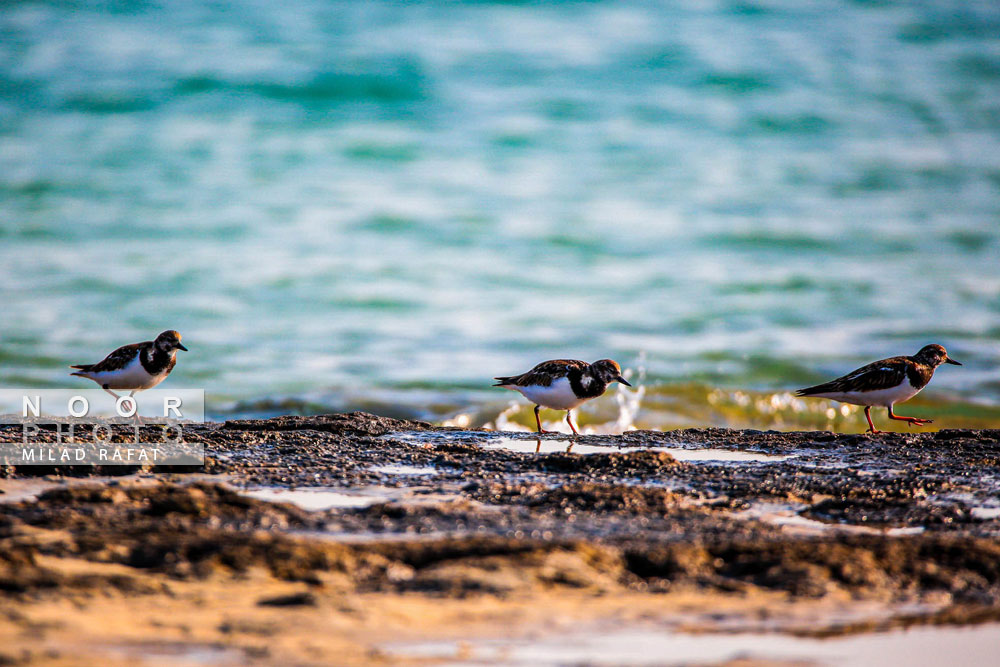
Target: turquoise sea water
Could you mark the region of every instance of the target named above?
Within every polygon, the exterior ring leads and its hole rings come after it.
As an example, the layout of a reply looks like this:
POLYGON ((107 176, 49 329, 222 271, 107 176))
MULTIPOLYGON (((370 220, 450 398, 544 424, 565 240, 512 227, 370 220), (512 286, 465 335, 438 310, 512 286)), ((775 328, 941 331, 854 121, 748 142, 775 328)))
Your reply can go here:
MULTIPOLYGON (((937 425, 1000 425, 1000 5, 994 2, 584 2, 578 3, 196 2, 6 2, 0 16, 0 386, 73 387, 66 365, 95 361, 116 346, 179 328, 189 348, 168 383, 206 389, 214 416, 358 408, 399 415, 490 424, 517 396, 489 388, 490 376, 524 371, 540 359, 616 357, 640 381, 641 392, 606 397, 583 411, 582 423, 657 426, 713 424, 807 427, 860 424, 857 413, 831 415, 832 403, 791 401, 786 390, 844 373, 867 361, 940 342, 966 366, 943 368, 911 414, 945 416, 937 425)), ((499 415, 528 424, 527 411, 499 415)))

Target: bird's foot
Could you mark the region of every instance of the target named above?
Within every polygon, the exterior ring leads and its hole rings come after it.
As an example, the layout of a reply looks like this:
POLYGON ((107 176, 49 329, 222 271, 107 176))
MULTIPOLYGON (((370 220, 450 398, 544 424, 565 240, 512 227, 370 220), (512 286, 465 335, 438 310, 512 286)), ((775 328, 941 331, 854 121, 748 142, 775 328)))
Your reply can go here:
POLYGON ((915 424, 915 425, 920 426, 927 424, 933 423, 933 420, 929 419, 915 418, 908 418, 907 421, 908 427, 915 424))
POLYGON ((871 428, 866 431, 866 434, 881 434, 885 432, 878 430, 871 428))
POLYGON ((539 429, 537 432, 540 434, 557 434, 560 432, 556 431, 542 429, 539 429))

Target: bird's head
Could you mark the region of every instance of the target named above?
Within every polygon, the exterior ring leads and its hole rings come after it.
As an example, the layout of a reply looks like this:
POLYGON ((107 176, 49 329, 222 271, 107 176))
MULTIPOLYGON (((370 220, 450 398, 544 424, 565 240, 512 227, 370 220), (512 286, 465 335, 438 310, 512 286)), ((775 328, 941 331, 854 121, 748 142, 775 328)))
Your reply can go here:
POLYGON ((187 351, 187 349, 181 342, 181 334, 174 330, 167 330, 158 335, 154 343, 155 347, 165 352, 169 353, 177 349, 187 351))
POLYGON ((602 359, 591 364, 591 370, 596 377, 608 384, 616 381, 630 387, 633 386, 621 376, 621 369, 619 365, 616 361, 609 359, 602 359))
POLYGON ((934 368, 944 363, 955 365, 963 365, 949 357, 946 350, 943 346, 936 344, 930 344, 923 347, 914 357, 923 363, 934 368))

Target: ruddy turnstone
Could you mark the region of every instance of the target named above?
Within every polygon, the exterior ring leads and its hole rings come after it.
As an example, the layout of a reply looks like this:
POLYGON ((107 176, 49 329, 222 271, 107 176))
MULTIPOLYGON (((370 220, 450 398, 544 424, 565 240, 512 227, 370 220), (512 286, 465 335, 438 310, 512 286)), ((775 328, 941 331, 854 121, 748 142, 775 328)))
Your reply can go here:
POLYGON ((875 428, 870 415, 871 406, 887 407, 889 418, 919 425, 932 423, 932 420, 894 415, 893 405, 910 399, 922 390, 931 379, 937 367, 943 363, 963 365, 949 357, 944 347, 936 344, 925 345, 915 356, 898 356, 874 362, 830 382, 798 390, 795 395, 827 398, 841 402, 862 406, 869 425, 869 433, 880 433, 875 428))
POLYGON ((579 434, 571 419, 571 410, 588 400, 603 395, 609 384, 616 381, 628 386, 632 386, 622 377, 619 363, 606 358, 590 364, 582 361, 561 359, 542 362, 527 372, 520 375, 494 378, 499 381, 494 386, 519 392, 534 404, 534 411, 538 433, 550 433, 540 428, 539 407, 567 411, 566 420, 574 434, 579 434))
POLYGON ((70 367, 78 370, 70 375, 84 377, 92 380, 117 399, 122 398, 111 389, 130 390, 129 398, 139 391, 154 387, 164 380, 176 365, 176 350, 188 351, 181 343, 181 334, 173 330, 169 330, 162 333, 154 340, 122 346, 109 354, 101 361, 95 364, 75 365, 70 367))

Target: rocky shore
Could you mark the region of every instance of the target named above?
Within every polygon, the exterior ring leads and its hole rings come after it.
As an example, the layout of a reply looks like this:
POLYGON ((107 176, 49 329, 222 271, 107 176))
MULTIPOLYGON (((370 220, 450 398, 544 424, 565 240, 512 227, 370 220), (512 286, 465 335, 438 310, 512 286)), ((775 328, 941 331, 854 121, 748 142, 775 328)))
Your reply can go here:
MULTIPOLYGON (((7 664, 247 664, 427 664, 427 659, 390 647, 402 641, 525 635, 574 629, 645 626, 704 631, 779 631, 822 637, 912 624, 973 624, 1000 620, 1000 430, 849 435, 697 429, 575 438, 451 429, 354 413, 225 422, 186 428, 185 439, 205 445, 206 465, 199 469, 108 466, 103 468, 7 467, 0 483, 0 592, 2 599, 0 663, 7 664)), ((17 442, 16 427, 0 427, 0 441, 17 442)))

